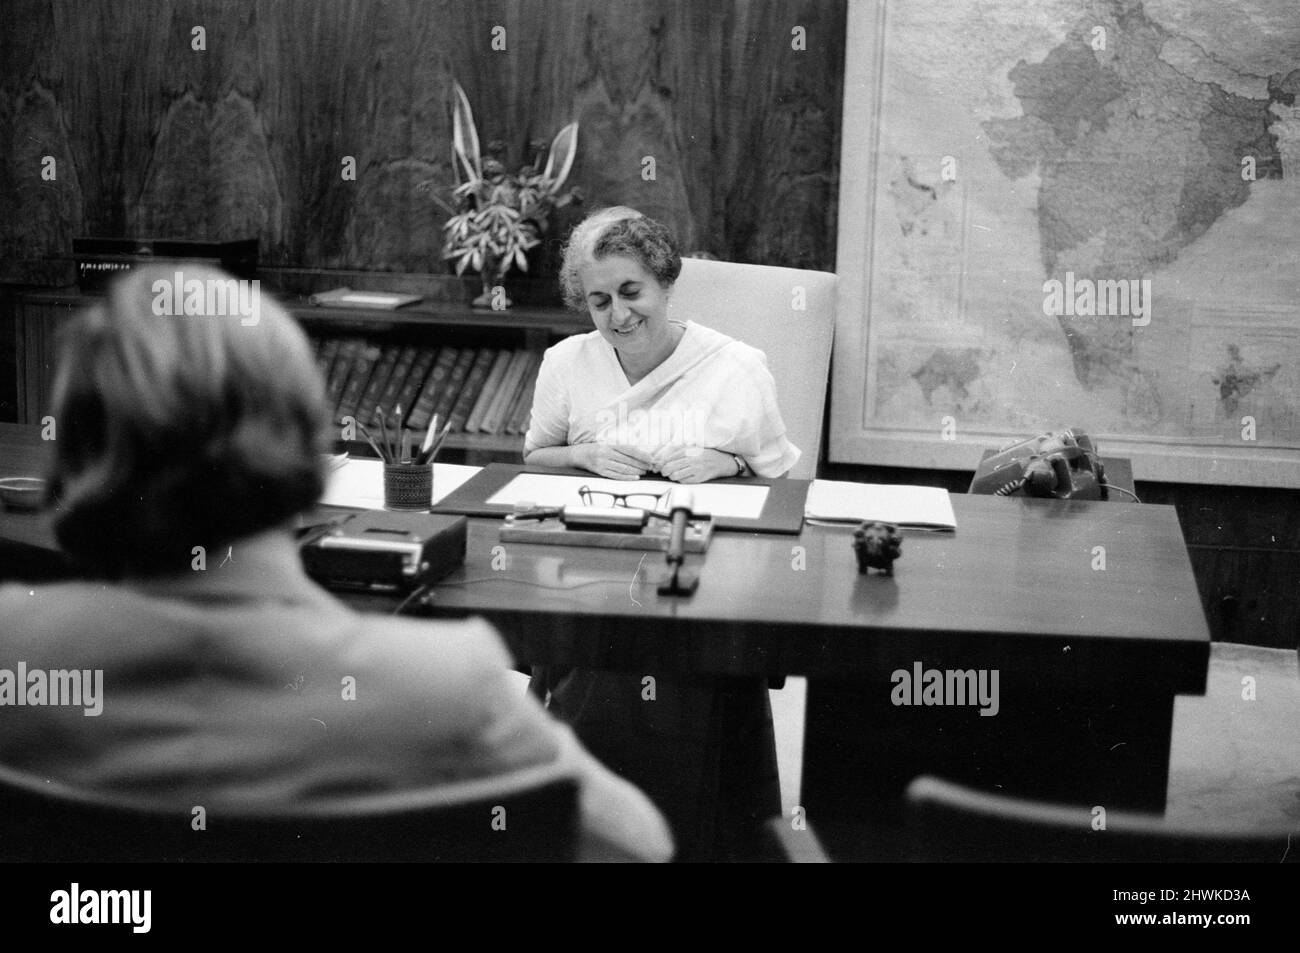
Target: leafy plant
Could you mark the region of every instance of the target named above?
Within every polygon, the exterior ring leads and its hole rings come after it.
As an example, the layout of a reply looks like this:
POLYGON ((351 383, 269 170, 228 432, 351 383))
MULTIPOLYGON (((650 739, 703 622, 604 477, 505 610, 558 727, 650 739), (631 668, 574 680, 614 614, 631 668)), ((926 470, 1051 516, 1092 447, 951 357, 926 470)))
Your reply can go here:
POLYGON ((469 269, 482 275, 485 281, 502 278, 513 267, 528 271, 527 252, 539 243, 555 210, 582 199, 578 189, 562 190, 576 155, 578 123, 564 125, 548 148, 543 139, 531 142, 532 162, 523 166, 518 173, 508 173, 505 162, 506 145, 498 139, 489 144, 486 157, 481 155, 478 136, 469 102, 460 84, 453 80, 453 161, 457 180, 450 205, 437 194, 440 185, 432 179, 419 183, 417 189, 426 193, 451 215, 444 226, 443 258, 454 261, 457 275, 469 269))

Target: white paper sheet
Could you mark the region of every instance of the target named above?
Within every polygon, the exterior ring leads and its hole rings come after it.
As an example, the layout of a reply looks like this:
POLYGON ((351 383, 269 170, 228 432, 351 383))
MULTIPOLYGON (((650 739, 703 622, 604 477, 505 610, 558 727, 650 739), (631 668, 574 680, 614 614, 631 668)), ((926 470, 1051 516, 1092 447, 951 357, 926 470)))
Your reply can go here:
MULTIPOLYGON (((376 510, 383 509, 383 463, 377 459, 361 458, 350 458, 345 465, 330 472, 322 503, 328 505, 376 510)), ((435 463, 434 468, 432 501, 436 503, 454 491, 480 471, 481 467, 435 463)))
MULTIPOLYGON (((489 504, 511 506, 523 502, 546 507, 581 505, 582 501, 578 493, 579 488, 586 486, 595 492, 660 494, 680 485, 667 481, 621 481, 562 475, 521 473, 485 502, 489 504)), ((693 509, 718 517, 755 519, 762 515, 769 489, 766 485, 702 484, 685 487, 694 493, 693 509)))
POLYGON ((955 529, 956 522, 948 491, 938 488, 903 485, 885 485, 823 480, 813 480, 806 499, 805 516, 809 519, 856 522, 871 520, 921 528, 955 529))

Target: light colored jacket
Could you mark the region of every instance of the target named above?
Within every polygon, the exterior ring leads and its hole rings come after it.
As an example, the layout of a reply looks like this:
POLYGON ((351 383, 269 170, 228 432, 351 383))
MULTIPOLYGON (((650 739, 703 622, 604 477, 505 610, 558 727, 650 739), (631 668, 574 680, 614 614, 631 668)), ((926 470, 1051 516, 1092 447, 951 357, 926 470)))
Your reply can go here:
POLYGON ((522 767, 557 762, 571 765, 581 785, 582 857, 667 860, 673 849, 667 826, 645 795, 601 766, 564 726, 547 714, 511 674, 509 653, 498 634, 484 620, 424 621, 355 613, 305 576, 288 535, 275 533, 236 543, 228 552, 212 553, 206 571, 113 585, 86 582, 0 586, 0 763, 86 789, 175 798, 186 804, 220 801, 292 803, 343 795, 420 787, 511 772, 522 767), (71 705, 17 705, 14 684, 20 663, 28 671, 25 700, 32 700, 32 672, 102 670, 102 698, 71 705))

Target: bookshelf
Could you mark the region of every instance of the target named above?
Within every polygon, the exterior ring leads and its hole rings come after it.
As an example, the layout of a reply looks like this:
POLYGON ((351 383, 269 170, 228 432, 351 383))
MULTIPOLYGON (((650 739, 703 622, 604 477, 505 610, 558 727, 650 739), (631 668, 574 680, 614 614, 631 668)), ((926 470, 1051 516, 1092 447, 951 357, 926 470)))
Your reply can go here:
MULTIPOLYGON (((430 375, 442 356, 443 379, 425 402, 426 410, 448 401, 444 395, 457 359, 465 372, 459 382, 462 391, 474 364, 464 367, 462 354, 492 355, 478 363, 494 367, 500 354, 511 356, 498 374, 498 385, 510 384, 515 392, 500 399, 495 410, 495 432, 455 430, 448 436, 441 458, 478 465, 496 460, 519 462, 524 434, 505 430, 512 419, 526 428, 527 410, 531 408, 531 383, 542 352, 560 338, 592 329, 588 317, 557 306, 520 304, 503 311, 480 311, 458 301, 437 300, 446 290, 437 287, 427 299, 394 311, 313 306, 307 292, 277 291, 277 297, 308 334, 331 392, 334 411, 339 410, 343 387, 353 386, 351 415, 369 424, 371 410, 390 382, 372 385, 378 364, 388 353, 426 355, 422 379, 405 387, 419 399, 430 382, 430 375), (360 362, 343 367, 338 353, 349 340, 368 352, 373 365, 368 369, 360 362), (340 342, 327 362, 322 353, 330 341, 340 342)), ((98 298, 72 287, 17 294, 14 310, 18 348, 18 422, 37 423, 49 410, 55 335, 61 321, 98 298)), ((355 441, 338 443, 338 447, 360 455, 374 455, 361 437, 355 441)), ((349 283, 332 276, 312 284, 336 285, 349 283)), ((473 410, 479 396, 463 401, 473 410)), ((389 380, 398 366, 390 366, 389 380)), ((416 428, 417 440, 425 430, 416 428)), ((489 413, 486 404, 479 418, 489 413)))
MULTIPOLYGON (((443 447, 463 462, 520 461, 536 372, 544 349, 563 337, 591 329, 589 319, 557 307, 516 306, 505 311, 479 311, 464 304, 424 301, 392 311, 313 307, 304 297, 284 300, 317 346, 317 356, 337 418, 347 414, 369 425, 376 405, 391 413, 399 402, 412 417, 416 440, 422 438, 434 411, 445 421, 450 417, 454 427, 443 447), (330 342, 339 342, 329 354, 330 342), (407 378, 400 386, 394 379, 407 378)), ((347 448, 354 452, 369 452, 365 443, 347 448)))

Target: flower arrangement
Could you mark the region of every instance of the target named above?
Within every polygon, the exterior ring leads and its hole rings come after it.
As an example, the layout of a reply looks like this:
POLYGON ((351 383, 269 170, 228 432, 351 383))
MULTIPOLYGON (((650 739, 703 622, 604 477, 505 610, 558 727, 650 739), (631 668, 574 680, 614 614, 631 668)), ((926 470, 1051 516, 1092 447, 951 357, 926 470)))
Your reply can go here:
POLYGON ((533 159, 516 173, 508 172, 505 163, 506 143, 496 139, 488 145, 486 158, 481 155, 478 136, 469 102, 461 86, 453 80, 453 162, 457 180, 450 205, 437 195, 438 183, 430 178, 417 186, 451 215, 444 226, 443 258, 454 262, 458 276, 468 269, 481 274, 484 292, 472 302, 475 307, 508 307, 510 303, 500 292, 494 301, 492 284, 503 279, 512 267, 528 272, 527 252, 538 245, 549 226, 551 215, 559 208, 583 200, 577 188, 562 191, 576 155, 578 123, 564 125, 548 148, 543 139, 529 143, 533 159))

